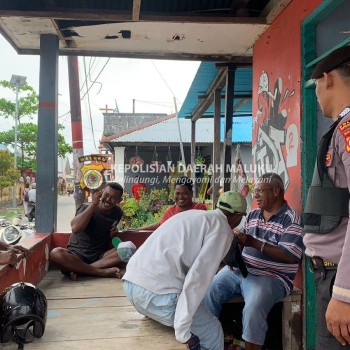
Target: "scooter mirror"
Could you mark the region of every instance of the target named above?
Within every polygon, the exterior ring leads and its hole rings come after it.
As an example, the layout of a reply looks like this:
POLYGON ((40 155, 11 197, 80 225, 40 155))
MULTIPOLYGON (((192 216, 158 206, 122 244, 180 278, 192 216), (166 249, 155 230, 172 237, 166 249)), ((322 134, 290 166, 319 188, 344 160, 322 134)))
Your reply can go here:
POLYGON ((19 228, 13 225, 9 225, 11 226, 5 227, 2 231, 1 240, 8 244, 12 245, 18 243, 22 236, 22 233, 19 228))

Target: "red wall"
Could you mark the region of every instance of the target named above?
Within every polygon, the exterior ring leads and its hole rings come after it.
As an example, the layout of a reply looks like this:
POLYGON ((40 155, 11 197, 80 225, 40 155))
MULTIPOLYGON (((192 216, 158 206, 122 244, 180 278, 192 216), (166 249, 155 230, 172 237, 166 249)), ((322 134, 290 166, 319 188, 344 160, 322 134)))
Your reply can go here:
POLYGON ((30 250, 27 258, 20 261, 16 266, 12 267, 8 265, 0 265, 0 293, 6 288, 12 284, 20 281, 33 283, 35 286, 39 283, 47 273, 49 266, 48 262, 49 258, 50 244, 51 234, 34 234, 33 236, 24 238, 25 239, 19 243, 30 250))
POLYGON ((253 160, 255 171, 254 177, 268 171, 276 172, 283 178, 286 188, 286 197, 290 205, 300 213, 302 209, 301 191, 302 187, 301 176, 301 62, 301 23, 323 0, 293 0, 259 39, 253 47, 253 160))

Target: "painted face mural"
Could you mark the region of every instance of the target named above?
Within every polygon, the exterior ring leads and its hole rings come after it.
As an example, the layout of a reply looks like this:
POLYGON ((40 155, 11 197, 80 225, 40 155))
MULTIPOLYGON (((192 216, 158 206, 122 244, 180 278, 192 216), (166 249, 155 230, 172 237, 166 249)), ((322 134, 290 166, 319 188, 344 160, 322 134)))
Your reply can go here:
POLYGON ((288 105, 296 92, 287 88, 283 89, 283 82, 282 78, 278 78, 275 83, 273 89, 270 88, 269 76, 266 72, 262 72, 259 82, 257 105, 257 113, 253 120, 253 152, 254 162, 257 178, 266 172, 274 172, 281 176, 284 182, 286 189, 290 183, 289 168, 297 165, 297 153, 299 136, 297 128, 295 124, 290 124, 287 128, 288 105))

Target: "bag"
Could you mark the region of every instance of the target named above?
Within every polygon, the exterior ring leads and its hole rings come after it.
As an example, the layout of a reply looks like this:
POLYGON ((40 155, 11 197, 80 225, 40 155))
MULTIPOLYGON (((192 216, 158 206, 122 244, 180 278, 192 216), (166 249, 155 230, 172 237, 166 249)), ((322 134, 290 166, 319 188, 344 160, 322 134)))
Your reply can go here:
POLYGON ((238 267, 240 270, 243 277, 246 278, 248 275, 248 271, 245 263, 243 259, 238 241, 236 237, 234 237, 229 250, 223 260, 224 264, 225 264, 230 267, 238 267))
POLYGON ((27 202, 29 202, 29 196, 28 192, 30 191, 25 191, 24 197, 24 201, 27 202))

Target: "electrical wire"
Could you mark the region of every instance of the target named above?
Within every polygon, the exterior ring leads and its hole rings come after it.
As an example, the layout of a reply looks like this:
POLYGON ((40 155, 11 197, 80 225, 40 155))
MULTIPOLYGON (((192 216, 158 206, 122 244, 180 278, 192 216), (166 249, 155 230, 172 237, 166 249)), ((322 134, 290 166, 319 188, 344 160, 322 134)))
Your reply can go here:
POLYGON ((92 119, 90 104, 90 99, 88 91, 89 91, 88 87, 87 76, 86 64, 85 57, 83 57, 83 61, 85 77, 86 81, 87 93, 86 92, 88 108, 89 117, 91 128, 93 138, 94 142, 94 144, 96 152, 97 152, 97 148, 95 138, 94 129, 92 119))
MULTIPOLYGON (((93 81, 92 83, 84 94, 85 95, 81 96, 80 100, 82 100, 90 90, 93 86, 94 84, 102 73, 108 63, 110 59, 110 57, 109 57, 100 71, 97 76, 93 81)), ((70 113, 70 111, 69 111, 65 113, 60 116, 59 117, 59 118, 66 115, 70 113)), ((86 81, 86 76, 85 79, 86 81)))
POLYGON ((154 67, 165 84, 169 90, 171 92, 172 96, 176 97, 174 92, 172 90, 168 83, 167 83, 165 79, 155 64, 153 60, 151 61, 154 67))

